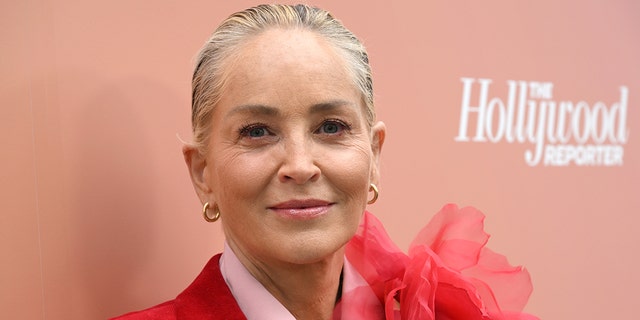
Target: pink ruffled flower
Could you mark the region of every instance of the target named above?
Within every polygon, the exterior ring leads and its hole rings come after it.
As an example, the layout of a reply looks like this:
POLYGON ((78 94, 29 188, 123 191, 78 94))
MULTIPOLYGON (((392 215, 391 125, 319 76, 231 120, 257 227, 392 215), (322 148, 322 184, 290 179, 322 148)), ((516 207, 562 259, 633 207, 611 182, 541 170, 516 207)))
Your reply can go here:
POLYGON ((379 221, 371 214, 366 212, 362 223, 355 237, 346 246, 346 257, 370 286, 362 289, 372 291, 384 307, 383 315, 373 316, 363 304, 365 299, 358 289, 343 296, 342 302, 350 305, 350 310, 362 310, 349 315, 349 319, 373 319, 377 318, 394 319, 446 320, 450 319, 513 320, 518 319, 529 320, 538 318, 521 312, 532 291, 530 276, 524 268, 510 266, 505 257, 493 252, 485 247, 489 237, 483 230, 484 215, 473 207, 460 208, 450 204, 442 208, 412 242, 408 255, 402 252, 390 239, 379 221))

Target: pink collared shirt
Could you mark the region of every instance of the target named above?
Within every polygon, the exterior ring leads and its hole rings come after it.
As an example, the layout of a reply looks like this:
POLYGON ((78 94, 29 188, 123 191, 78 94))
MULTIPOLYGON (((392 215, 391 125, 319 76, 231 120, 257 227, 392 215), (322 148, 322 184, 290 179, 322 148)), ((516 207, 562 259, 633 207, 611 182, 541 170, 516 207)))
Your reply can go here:
MULTIPOLYGON (((278 300, 269 293, 263 285, 252 276, 225 242, 224 251, 220 260, 220 268, 222 275, 240 308, 247 318, 251 320, 295 320, 295 318, 278 300)), ((345 258, 343 269, 343 296, 357 288, 360 288, 359 297, 368 301, 371 306, 375 308, 382 308, 381 304, 372 290, 362 290, 362 288, 370 288, 364 279, 345 258)), ((341 315, 353 314, 353 310, 349 310, 349 303, 341 307, 341 315)))

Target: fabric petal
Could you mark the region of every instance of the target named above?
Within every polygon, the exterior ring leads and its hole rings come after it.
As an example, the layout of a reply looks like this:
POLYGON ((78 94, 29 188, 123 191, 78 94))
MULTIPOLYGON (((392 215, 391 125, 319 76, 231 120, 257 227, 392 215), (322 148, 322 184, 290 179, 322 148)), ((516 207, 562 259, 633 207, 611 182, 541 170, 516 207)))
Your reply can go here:
POLYGON ((368 283, 384 304, 385 283, 394 279, 402 279, 407 264, 409 259, 407 255, 398 248, 388 236, 381 223, 376 217, 366 211, 362 222, 357 233, 347 245, 345 249, 346 255, 351 263, 368 283))
POLYGON ((436 319, 435 312, 435 300, 437 281, 437 276, 433 269, 433 260, 427 252, 423 252, 412 258, 406 270, 403 280, 404 288, 402 291, 400 299, 402 319, 419 319, 432 320, 436 319))
POLYGON ((460 209, 455 204, 448 204, 443 207, 419 233, 411 244, 409 252, 411 256, 414 246, 427 245, 440 257, 446 265, 456 270, 460 270, 476 264, 478 260, 482 247, 487 243, 489 236, 484 230, 484 215, 479 211, 471 207, 460 209))
MULTIPOLYGON (((533 289, 530 276, 526 269, 520 266, 514 267, 510 265, 505 257, 492 251, 488 248, 484 248, 482 252, 478 265, 463 271, 466 276, 471 277, 476 280, 475 282, 479 292, 485 301, 497 300, 501 312, 511 312, 523 310, 533 289)), ((495 312, 493 309, 489 312, 495 312)))

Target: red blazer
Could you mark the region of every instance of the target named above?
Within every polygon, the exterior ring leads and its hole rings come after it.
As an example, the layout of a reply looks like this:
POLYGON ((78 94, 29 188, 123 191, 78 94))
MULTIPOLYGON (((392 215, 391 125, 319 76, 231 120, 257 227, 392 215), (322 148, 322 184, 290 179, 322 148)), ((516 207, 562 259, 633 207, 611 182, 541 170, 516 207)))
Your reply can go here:
POLYGON ((241 310, 222 276, 219 265, 220 253, 209 260, 203 270, 188 288, 186 289, 174 299, 145 310, 129 313, 112 319, 115 320, 145 320, 149 319, 158 320, 214 320, 218 319, 223 320, 247 320, 241 310))

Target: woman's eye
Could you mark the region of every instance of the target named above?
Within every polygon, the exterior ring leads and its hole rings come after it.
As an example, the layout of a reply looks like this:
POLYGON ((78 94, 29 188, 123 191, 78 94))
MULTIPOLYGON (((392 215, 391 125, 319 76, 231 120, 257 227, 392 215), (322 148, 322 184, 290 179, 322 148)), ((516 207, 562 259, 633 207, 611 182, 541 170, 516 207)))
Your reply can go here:
POLYGON ((257 127, 259 128, 253 128, 249 130, 248 135, 248 136, 253 137, 260 137, 265 135, 266 133, 266 129, 261 127, 257 127))
POLYGON ((324 122, 321 126, 319 130, 321 133, 330 134, 338 134, 345 130, 349 128, 346 124, 340 121, 334 120, 329 120, 324 122))
POLYGON ((251 125, 243 127, 240 131, 240 135, 245 137, 254 138, 258 138, 263 137, 269 135, 269 131, 268 130, 265 126, 261 125, 251 125))
POLYGON ((321 127, 323 127, 323 131, 326 133, 336 133, 338 132, 340 128, 339 128, 338 124, 332 123, 326 123, 321 127))

